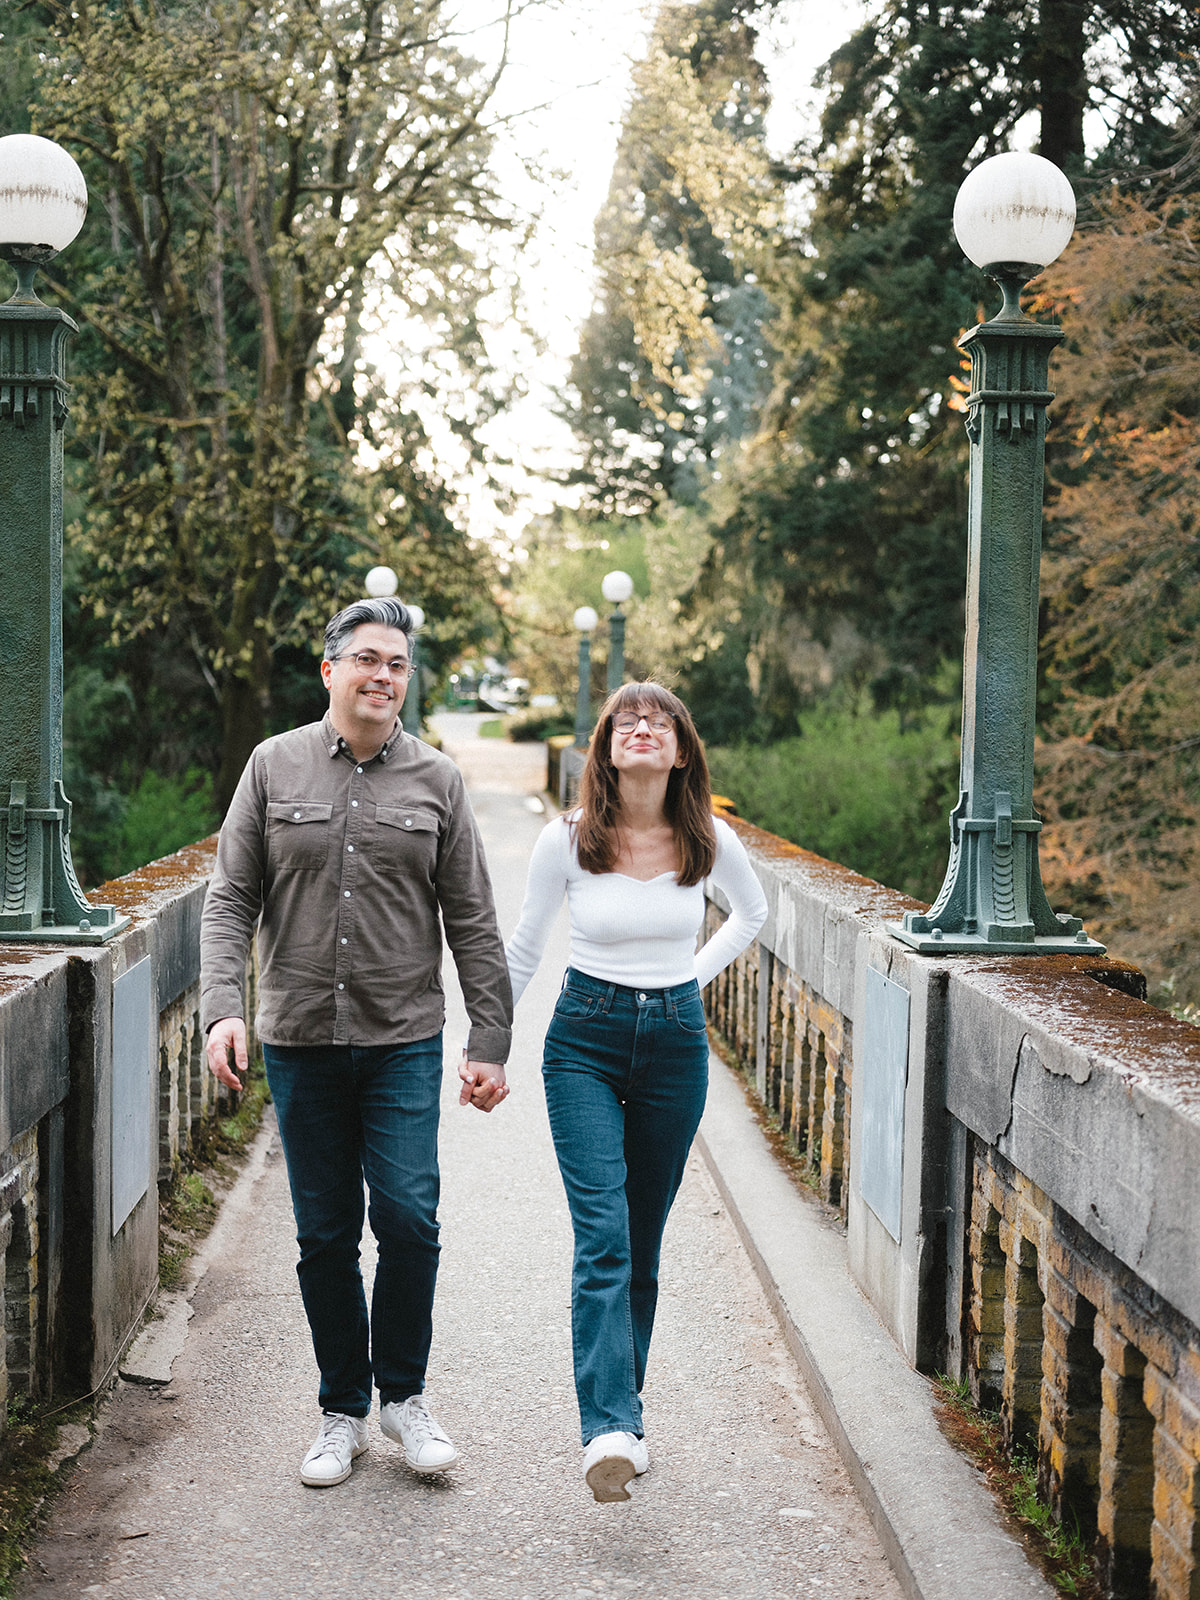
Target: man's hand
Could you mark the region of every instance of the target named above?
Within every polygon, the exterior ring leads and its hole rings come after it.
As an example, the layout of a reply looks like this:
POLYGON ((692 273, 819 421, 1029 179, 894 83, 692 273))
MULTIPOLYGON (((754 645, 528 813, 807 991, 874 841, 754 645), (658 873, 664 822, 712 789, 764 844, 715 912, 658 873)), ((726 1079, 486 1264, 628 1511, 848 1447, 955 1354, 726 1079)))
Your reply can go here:
POLYGON ((509 1092, 505 1077, 504 1065, 468 1060, 465 1049, 459 1069, 459 1075, 463 1085, 460 1095, 460 1106, 472 1105, 485 1112, 490 1112, 506 1098, 509 1092))
POLYGON ((220 1019, 209 1029, 206 1050, 209 1069, 219 1082, 236 1091, 242 1091, 243 1083, 230 1067, 228 1057, 230 1049, 234 1054, 234 1064, 238 1073, 245 1075, 248 1070, 247 1036, 244 1019, 236 1017, 220 1019))

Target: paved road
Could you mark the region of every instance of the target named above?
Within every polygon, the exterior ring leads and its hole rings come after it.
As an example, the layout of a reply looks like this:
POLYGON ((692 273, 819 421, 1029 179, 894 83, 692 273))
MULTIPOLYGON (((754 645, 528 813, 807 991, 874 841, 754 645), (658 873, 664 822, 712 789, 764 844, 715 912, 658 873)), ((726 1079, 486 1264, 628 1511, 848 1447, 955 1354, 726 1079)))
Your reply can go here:
MULTIPOLYGON (((539 1043, 561 978, 565 917, 558 949, 551 951, 520 1008, 507 1103, 492 1117, 458 1109, 449 1071, 443 1109, 443 1253, 429 1390, 433 1404, 463 1452, 462 1466, 443 1480, 419 1481, 377 1431, 347 1484, 322 1492, 303 1488, 296 1468, 315 1428, 315 1373, 293 1272, 295 1250, 282 1159, 272 1143, 237 1226, 229 1228, 196 1292, 190 1333, 168 1389, 125 1386, 96 1445, 81 1458, 19 1592, 22 1597, 112 1596, 130 1600, 203 1600, 223 1596, 446 1600, 546 1600, 643 1595, 685 1600, 792 1600, 799 1595, 898 1600, 900 1590, 807 1393, 705 1168, 693 1157, 665 1242, 660 1313, 644 1400, 653 1465, 627 1504, 596 1506, 579 1478, 579 1433, 571 1380, 568 1303, 570 1232, 539 1089, 539 1043)), ((447 747, 466 770, 491 861, 503 929, 511 930, 519 909, 527 855, 544 820, 534 797, 543 779, 541 749, 474 738, 478 718, 450 717, 442 725, 447 747)), ((446 1059, 455 1057, 465 1026, 457 991, 451 993, 446 1059)))

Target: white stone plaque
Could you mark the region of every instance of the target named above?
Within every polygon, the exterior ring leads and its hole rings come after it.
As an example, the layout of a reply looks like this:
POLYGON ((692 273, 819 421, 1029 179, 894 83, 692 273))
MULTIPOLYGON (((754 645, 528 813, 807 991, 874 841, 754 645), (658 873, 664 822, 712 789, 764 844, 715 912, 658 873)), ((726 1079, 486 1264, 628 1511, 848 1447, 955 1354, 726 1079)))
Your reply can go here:
POLYGON ((112 1231, 115 1236, 150 1185, 154 1064, 158 1030, 151 958, 147 956, 115 980, 113 989, 112 1028, 112 1231))
POLYGON ((904 1098, 907 1079, 909 992, 874 969, 867 968, 863 1035, 855 1064, 855 1115, 861 1119, 859 1188, 864 1199, 892 1237, 899 1243, 901 1228, 904 1098))

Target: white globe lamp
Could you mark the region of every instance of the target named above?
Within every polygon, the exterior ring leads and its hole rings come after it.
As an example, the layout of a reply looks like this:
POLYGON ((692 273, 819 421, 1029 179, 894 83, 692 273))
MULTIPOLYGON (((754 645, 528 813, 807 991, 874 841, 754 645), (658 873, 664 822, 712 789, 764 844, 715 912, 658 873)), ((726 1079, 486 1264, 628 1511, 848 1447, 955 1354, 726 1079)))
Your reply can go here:
POLYGON ((398 587, 398 577, 394 570, 386 566, 376 566, 369 570, 364 579, 364 587, 368 596, 372 598, 389 598, 396 594, 398 587))
POLYGON ((1007 152, 988 159, 970 172, 957 193, 953 217, 955 235, 965 255, 998 283, 1006 296, 1000 316, 1005 320, 1020 320, 1019 288, 1061 255, 1073 234, 1076 214, 1075 196, 1068 180, 1057 166, 1040 156, 1027 152, 1007 152))
POLYGON ((615 569, 603 578, 601 586, 603 597, 609 602, 619 606, 630 599, 634 590, 634 581, 628 573, 615 569))
POLYGON ((18 275, 17 302, 37 303, 32 286, 37 268, 51 260, 77 237, 87 215, 88 195, 83 173, 72 156, 53 141, 31 134, 15 134, 0 138, 0 257, 14 265, 18 275))

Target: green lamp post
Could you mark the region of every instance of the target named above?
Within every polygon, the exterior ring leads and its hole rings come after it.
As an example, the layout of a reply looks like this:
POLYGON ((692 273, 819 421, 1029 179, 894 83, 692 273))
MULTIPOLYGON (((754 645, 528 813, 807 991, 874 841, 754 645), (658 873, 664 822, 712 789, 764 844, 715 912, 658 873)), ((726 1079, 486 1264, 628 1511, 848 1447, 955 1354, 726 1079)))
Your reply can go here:
POLYGON ((633 578, 622 570, 614 570, 603 577, 601 588, 603 597, 615 606, 609 621, 609 651, 607 667, 607 693, 611 694, 621 687, 624 679, 624 662, 625 616, 620 607, 633 595, 634 585, 633 578))
POLYGON ((420 630, 426 621, 422 607, 413 603, 405 603, 412 619, 414 632, 410 640, 410 657, 413 668, 409 692, 406 696, 402 709, 402 725, 407 733, 419 738, 421 722, 421 674, 418 639, 420 630))
POLYGON ((17 291, 0 308, 0 540, 5 576, 0 603, 0 645, 9 679, 0 706, 0 940, 100 944, 129 925, 129 917, 87 901, 75 876, 69 845, 71 809, 62 785, 63 645, 62 636, 62 538, 63 436, 69 391, 65 378, 65 346, 77 325, 60 310, 43 305, 32 288, 36 272, 76 238, 87 213, 87 191, 81 171, 69 154, 51 141, 31 135, 0 137, 0 256, 17 271, 17 291))
POLYGON ((967 602, 960 796, 950 819, 951 851, 944 885, 929 913, 910 912, 888 931, 922 953, 1014 953, 1103 952, 1075 917, 1053 913, 1041 884, 1037 840, 1041 825, 1032 801, 1043 473, 1049 354, 1064 335, 1058 326, 1037 323, 1021 310, 1021 287, 1063 252, 1074 230, 1075 204, 1070 184, 1057 167, 1037 155, 1013 152, 991 158, 969 173, 956 200, 953 226, 964 253, 999 284, 1004 306, 992 320, 969 330, 960 343, 970 352, 972 380, 967 402, 970 457, 967 602))
MULTIPOLYGON (((417 633, 424 624, 425 618, 422 608, 414 604, 406 603, 413 622, 414 632, 410 640, 410 660, 414 669, 401 712, 401 725, 404 731, 416 737, 420 731, 420 673, 418 655, 417 633)), ((388 598, 396 595, 398 588, 398 576, 391 567, 377 566, 367 572, 363 585, 371 598, 388 598)))
POLYGON ((591 725, 590 696, 590 634, 598 624, 599 618, 594 608, 585 605, 577 608, 573 615, 573 624, 579 633, 578 681, 575 727, 574 748, 587 749, 591 725))

